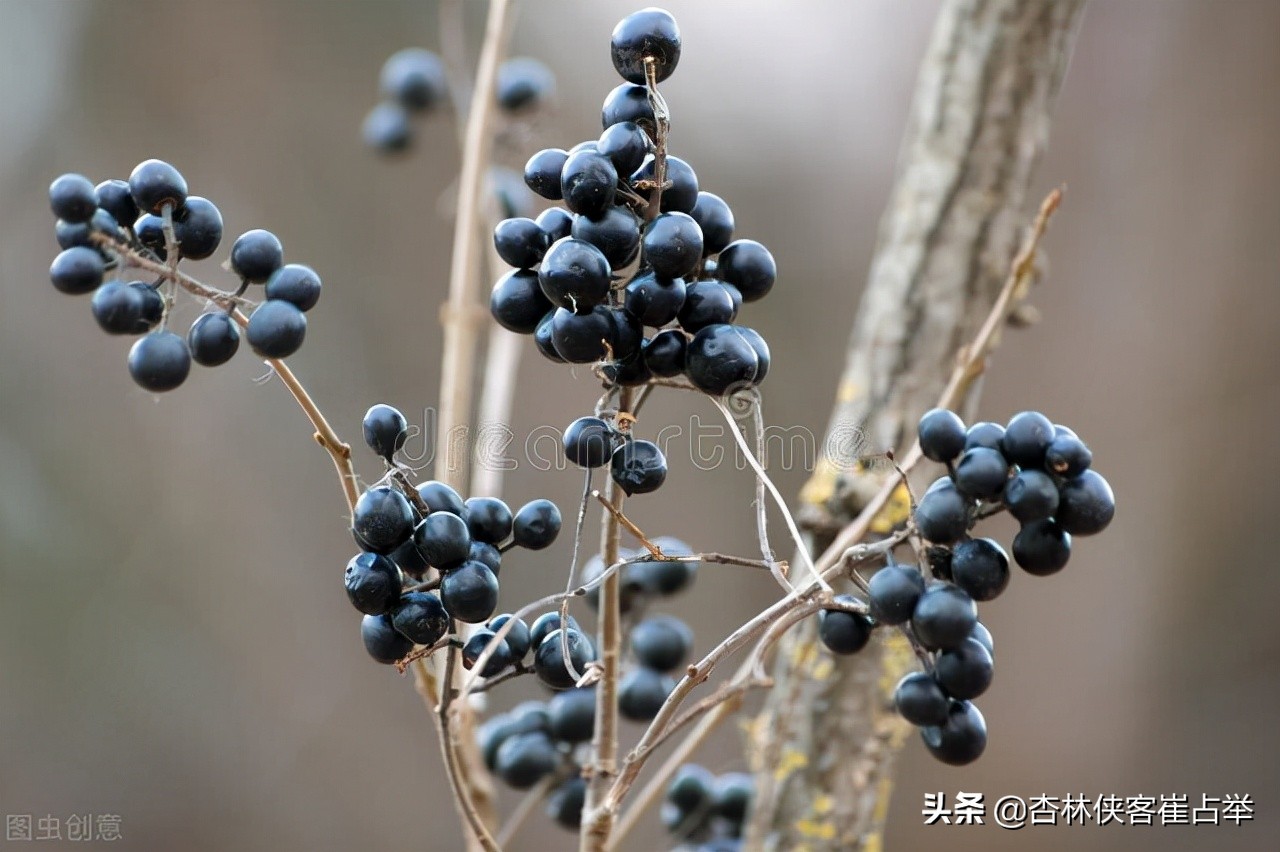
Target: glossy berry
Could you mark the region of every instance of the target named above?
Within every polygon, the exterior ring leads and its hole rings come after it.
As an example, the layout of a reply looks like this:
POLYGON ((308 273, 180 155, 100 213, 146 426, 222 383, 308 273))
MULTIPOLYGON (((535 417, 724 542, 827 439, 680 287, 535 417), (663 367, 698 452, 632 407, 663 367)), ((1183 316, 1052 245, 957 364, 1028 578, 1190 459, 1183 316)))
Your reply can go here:
POLYGON ((771 290, 776 281, 777 271, 776 262, 767 248, 754 240, 741 239, 728 244, 718 255, 716 275, 723 281, 734 286, 741 294, 744 301, 751 302, 761 299, 771 290))
MULTIPOLYGON (((469 670, 475 667, 481 656, 489 647, 496 635, 491 630, 481 629, 473 633, 466 642, 462 650, 462 659, 465 668, 469 670)), ((480 671, 481 676, 487 678, 494 677, 514 665, 515 658, 505 640, 495 644, 490 655, 480 671)))
POLYGON ((873 574, 868 584, 868 602, 871 615, 877 623, 887 625, 903 624, 910 619, 926 586, 925 579, 919 570, 906 565, 894 564, 880 569, 873 574))
POLYGON ((252 283, 264 284, 283 265, 283 248, 278 238, 270 232, 262 229, 253 229, 239 236, 232 246, 230 264, 232 271, 252 283))
POLYGON ((182 208, 186 200, 188 191, 185 179, 171 164, 155 159, 149 159, 137 165, 132 172, 128 181, 132 197, 138 210, 143 213, 161 215, 166 204, 171 205, 175 214, 182 208))
POLYGON ((650 138, 636 122, 625 121, 606 127, 598 141, 596 148, 598 152, 610 158, 619 174, 629 175, 642 165, 652 146, 650 138))
POLYGON ((366 614, 361 621, 361 634, 364 645, 370 656, 376 661, 383 664, 392 664, 407 655, 413 648, 413 642, 395 630, 388 615, 370 615, 366 614))
POLYGON ((958 415, 949 410, 935 408, 925 413, 919 423, 918 432, 921 449, 926 458, 939 462, 950 462, 963 452, 966 436, 965 425, 958 415))
POLYGON ((461 517, 465 512, 465 505, 463 500, 456 490, 444 483, 436 480, 429 480, 416 487, 422 501, 426 503, 431 512, 448 512, 461 517))
POLYGON ((546 232, 533 220, 523 217, 505 219, 498 223, 494 230, 493 239, 496 252, 504 262, 514 267, 528 269, 537 265, 551 244, 546 232))
POLYGON ((238 350, 240 339, 240 331, 234 321, 223 311, 216 311, 203 314, 197 318, 188 332, 187 343, 192 358, 196 363, 206 367, 220 366, 230 360, 238 350))
POLYGON ((688 285, 684 301, 678 316, 680 326, 687 332, 694 333, 710 325, 731 323, 736 315, 733 299, 729 292, 729 288, 717 281, 705 280, 688 285))
POLYGON ((1043 467, 1047 450, 1055 435, 1054 425, 1041 412, 1027 411, 1015 415, 1008 423, 1001 444, 1002 451, 1009 461, 1024 469, 1039 469, 1043 467))
POLYGON ((527 269, 518 269, 505 274, 495 285, 490 296, 490 313, 501 326, 515 333, 526 334, 534 333, 543 319, 554 308, 541 289, 537 273, 527 269))
POLYGON ((618 179, 617 172, 610 158, 592 149, 583 149, 569 154, 561 171, 561 195, 565 205, 572 213, 596 217, 601 216, 613 202, 618 179))
POLYGON ((221 242, 223 234, 223 222, 221 214, 217 207, 207 199, 199 196, 189 196, 182 208, 174 217, 174 234, 182 257, 197 260, 207 258, 214 254, 221 242))
POLYGON ((167 250, 163 219, 159 216, 148 213, 140 216, 133 224, 133 230, 138 242, 153 252, 161 260, 167 259, 167 250))
POLYGON ((558 308, 552 316, 550 334, 552 346, 562 360, 571 363, 590 363, 603 359, 611 346, 615 328, 612 312, 606 305, 598 305, 584 313, 578 314, 566 308, 558 308))
POLYGON ((604 254, 595 245, 568 237, 558 241, 551 246, 544 257, 538 273, 538 278, 543 292, 554 305, 580 313, 586 312, 605 301, 610 287, 611 268, 604 254))
POLYGON ((548 798, 545 810, 549 817, 557 824, 566 829, 575 830, 580 828, 587 790, 587 780, 580 776, 573 776, 561 783, 548 798))
POLYGON ((77 174, 64 174, 55 179, 49 187, 50 206, 55 217, 73 224, 88 222, 100 205, 94 185, 87 177, 77 174))
POLYGON ((414 542, 423 558, 427 563, 443 571, 449 570, 465 561, 469 557, 471 540, 469 529, 462 517, 449 511, 433 510, 413 531, 414 542))
POLYGON ((640 219, 627 207, 612 205, 596 216, 575 216, 570 232, 574 238, 594 245, 602 252, 612 268, 618 268, 630 264, 638 254, 640 246, 640 219))
POLYGON ((495 86, 495 92, 498 105, 507 112, 517 112, 535 108, 551 99, 554 94, 556 81, 553 73, 542 61, 529 57, 514 57, 503 62, 498 68, 495 86))
POLYGON ((368 409, 362 421, 362 433, 367 446, 376 454, 390 462, 395 453, 403 447, 408 435, 408 427, 407 420, 401 412, 393 407, 385 404, 377 404, 368 409))
POLYGON ((732 211, 723 199, 712 193, 701 191, 697 195, 697 200, 690 214, 698 224, 703 234, 705 255, 714 255, 723 251, 732 242, 735 223, 732 211))
POLYGON ((282 359, 294 354, 301 346, 305 338, 307 324, 305 315, 293 303, 279 299, 269 299, 258 306, 250 317, 245 336, 255 353, 265 358, 282 359))
POLYGON ((1009 580, 1008 558, 1003 548, 994 540, 986 538, 964 540, 954 547, 951 563, 952 581, 978 602, 993 600, 1006 588, 1009 580))
POLYGON ((561 180, 563 170, 569 154, 563 149, 550 148, 538 151, 526 162, 523 174, 526 184, 538 195, 549 200, 561 200, 563 196, 561 180))
POLYGON ((1073 478, 1089 468, 1092 462, 1092 453, 1084 442, 1074 435, 1061 435, 1054 438, 1046 452, 1045 466, 1048 471, 1056 475, 1068 478, 1073 478))
POLYGON ((365 145, 380 153, 387 154, 399 153, 408 149, 413 139, 413 131, 409 113, 399 102, 385 101, 377 104, 367 113, 361 127, 361 134, 365 145))
POLYGON ((411 538, 391 553, 389 558, 406 574, 418 580, 422 579, 429 566, 421 556, 411 538))
POLYGON ((317 304, 321 294, 322 282, 316 272, 308 266, 301 264, 287 264, 274 271, 266 282, 264 294, 268 300, 280 299, 292 303, 301 311, 307 312, 317 304))
POLYGON ((664 455, 657 445, 647 440, 626 440, 613 453, 611 459, 611 475, 614 482, 628 495, 633 495, 654 492, 664 483, 667 473, 667 463, 664 455))
POLYGON ((689 814, 707 808, 713 800, 716 779, 706 768, 695 764, 686 764, 679 769, 668 786, 666 792, 666 801, 683 814, 689 814))
POLYGON ((437 642, 449 631, 449 617, 439 597, 429 592, 416 591, 406 593, 395 602, 391 617, 394 628, 403 635, 419 645, 431 645, 437 642))
POLYGON ((611 36, 610 52, 613 65, 622 78, 634 84, 644 84, 647 80, 646 65, 652 63, 655 82, 662 82, 673 73, 679 61, 682 43, 679 28, 673 16, 665 10, 650 7, 631 14, 618 23, 611 36))
POLYGON ((496 575, 500 575, 501 563, 501 552, 495 545, 484 542, 473 540, 469 548, 468 559, 480 562, 488 566, 496 575))
POLYGON ((956 466, 954 479, 956 488, 969 498, 991 500, 1001 497, 1009 478, 1009 464, 1001 452, 997 449, 981 447, 965 450, 956 466))
POLYGON ((388 486, 376 486, 364 492, 357 501, 352 514, 352 531, 357 544, 364 550, 385 555, 389 554, 409 539, 413 532, 413 511, 408 499, 396 489, 388 486))
POLYGON ((968 594, 954 584, 938 583, 927 588, 918 601, 911 620, 914 633, 924 646, 931 649, 950 649, 958 646, 969 637, 977 620, 976 604, 968 594))
POLYGON ((561 207, 552 207, 545 210, 536 217, 535 222, 547 235, 549 245, 571 235, 572 225, 575 218, 570 212, 561 207))
POLYGON ((967 451, 978 447, 995 450, 1000 450, 1005 432, 1004 426, 996 423, 984 421, 971 425, 966 432, 964 448, 967 451))
MULTIPOLYGON (((625 580, 647 594, 662 596, 669 596, 677 593, 691 585, 695 578, 698 566, 698 562, 662 560, 646 556, 646 558, 627 566, 625 580)), ((663 536, 653 540, 665 556, 673 557, 693 555, 693 551, 687 544, 675 538, 663 536)))
POLYGON ((529 789, 555 770, 560 761, 559 754, 545 733, 535 732, 515 735, 504 741, 497 751, 495 762, 496 774, 509 786, 518 790, 529 789))
POLYGON ((76 246, 63 251, 56 256, 50 267, 50 279, 55 289, 63 293, 74 295, 91 293, 102 283, 105 272, 105 263, 101 254, 94 249, 82 246, 76 246))
POLYGON ((385 62, 380 73, 380 89, 383 97, 397 102, 406 109, 416 111, 427 111, 444 100, 449 92, 444 63, 435 53, 421 48, 405 48, 391 55, 385 62))
POLYGON ((164 301, 157 287, 142 281, 130 282, 129 287, 137 292, 141 307, 139 319, 133 330, 134 334, 144 334, 159 324, 163 316, 164 306, 164 301))
MULTIPOLYGON (((542 614, 534 621, 530 628, 530 638, 531 646, 535 649, 540 646, 547 636, 562 627, 563 623, 558 612, 553 611, 542 614)), ((580 626, 574 616, 568 616, 568 626, 574 630, 580 630, 580 626)))
POLYGON ((581 676, 585 674, 588 664, 595 659, 595 652, 588 638, 577 629, 570 627, 564 634, 564 642, 567 646, 567 657, 561 641, 562 634, 559 629, 551 631, 536 647, 534 658, 535 675, 546 685, 557 690, 573 687, 581 676))
POLYGON ((116 179, 109 179, 101 182, 96 186, 97 206, 113 217, 116 222, 126 224, 134 222, 138 216, 139 212, 133 198, 127 181, 116 179))
POLYGON ((140 319, 142 306, 140 294, 123 281, 107 281, 95 290, 91 303, 91 309, 95 319, 102 330, 109 334, 132 334, 140 319))
MULTIPOLYGON (((666 186, 663 191, 659 207, 661 213, 674 212, 690 214, 698 202, 699 186, 697 175, 687 162, 677 157, 667 155, 665 167, 666 186)), ((631 174, 629 181, 633 186, 642 181, 653 183, 656 179, 656 163, 654 157, 650 156, 642 163, 641 167, 631 174)))
POLYGON ((500 499, 485 497, 473 497, 465 501, 466 512, 465 518, 472 540, 492 544, 498 544, 506 540, 511 534, 513 523, 513 516, 507 504, 500 499))
POLYGON ((607 422, 600 418, 592 416, 585 416, 573 421, 566 429, 563 436, 563 444, 566 456, 569 461, 581 467, 592 468, 600 467, 609 462, 617 442, 617 436, 607 422))
POLYGON ((1025 469, 1007 481, 1004 492, 1003 499, 1011 515, 1023 524, 1051 517, 1057 512, 1059 505, 1059 494, 1057 486, 1049 475, 1039 470, 1025 469))
POLYGON ((684 279, 660 277, 651 270, 647 270, 634 276, 626 286, 624 296, 624 304, 626 311, 647 326, 659 328, 675 320, 684 304, 687 290, 684 279))
POLYGON ((950 706, 950 701, 942 688, 934 678, 923 672, 913 672, 903 677, 896 686, 894 694, 894 701, 897 711, 906 721, 917 726, 940 725, 947 719, 950 706))
POLYGON ((686 372, 691 382, 703 392, 717 396, 754 385, 760 381, 761 376, 759 356, 750 339, 737 327, 727 324, 717 324, 700 329, 688 344, 686 352, 686 372))
POLYGON ((960 540, 968 530, 970 501, 948 479, 943 478, 936 487, 932 487, 920 498, 914 516, 921 535, 934 544, 950 544, 960 540))
POLYGON ((1014 539, 1012 549, 1014 560, 1028 573, 1039 576, 1045 576, 1055 573, 1065 567, 1070 557, 1071 549, 1071 535, 1065 531, 1057 521, 1048 518, 1024 525, 1014 539))
POLYGON ((1061 487, 1056 519, 1063 530, 1073 535, 1092 535, 1103 531, 1112 521, 1116 508, 1114 495, 1108 481, 1091 468, 1064 483, 1061 487))
POLYGON ((69 223, 59 219, 55 224, 55 239, 61 249, 66 249, 79 246, 90 248, 102 252, 94 242, 93 234, 117 236, 118 222, 106 211, 98 208, 89 221, 81 223, 69 223))
MULTIPOLYGON (((834 609, 823 609, 819 614, 819 624, 818 635, 824 646, 834 654, 845 655, 853 654, 865 647, 871 637, 872 623, 866 616, 860 613, 834 609)), ((853 604, 857 603, 857 599, 850 595, 838 595, 835 599, 838 603, 853 604)))
POLYGON ((499 584, 496 576, 488 566, 476 561, 468 561, 444 573, 439 590, 440 598, 449 615, 462 622, 475 624, 487 621, 497 609, 499 584))
POLYGON ((656 120, 645 86, 628 83, 623 83, 613 89, 607 96, 602 107, 601 122, 604 128, 620 123, 633 122, 649 133, 654 133, 656 129, 656 120))
POLYGON ((651 721, 657 714, 676 685, 675 680, 670 676, 643 666, 635 666, 623 676, 618 686, 618 711, 624 718, 639 722, 651 721))
POLYGON ((947 718, 941 725, 924 727, 921 731, 923 741, 931 754, 941 762, 956 766, 968 764, 980 757, 986 747, 987 735, 985 721, 977 707, 967 701, 959 701, 951 703, 947 718))
POLYGON ((681 666, 691 653, 693 646, 693 635, 688 625, 676 618, 668 615, 657 615, 642 620, 633 627, 629 635, 632 653, 641 665, 660 672, 670 672, 681 666))
POLYGON ((987 650, 988 654, 994 655, 994 647, 993 638, 987 627, 979 621, 975 625, 970 638, 976 640, 987 650))
MULTIPOLYGON (((757 358, 757 365, 754 383, 758 384, 764 381, 768 373, 771 363, 771 354, 768 346, 762 335, 752 328, 740 325, 735 327, 740 335, 751 347, 755 351, 757 358)), ((724 289, 728 291, 734 290, 731 286, 726 285, 724 289)))
POLYGON ((544 549, 554 542, 561 528, 562 520, 558 507, 547 499, 538 499, 529 502, 520 508, 513 517, 512 530, 512 540, 515 545, 532 550, 544 549))
POLYGON ((514 662, 522 661, 531 648, 531 636, 530 629, 524 621, 509 614, 503 614, 492 618, 485 627, 496 634, 509 622, 514 622, 504 638, 514 662))
POLYGON ((175 389, 183 383, 189 374, 191 363, 191 356, 184 338, 168 330, 161 330, 146 335, 137 341, 130 350, 127 362, 130 374, 138 385, 151 392, 163 392, 175 389))
POLYGON ((672 377, 685 372, 687 339, 681 331, 672 329, 658 332, 642 346, 642 355, 646 366, 655 376, 672 377))
POLYGON ((957 647, 940 653, 935 662, 934 677, 949 696, 959 699, 972 699, 978 697, 987 690, 993 679, 994 667, 991 655, 981 642, 973 638, 968 638, 957 647))
POLYGON ((344 582, 348 597, 355 608, 365 614, 376 615, 388 612, 399 602, 402 586, 399 572, 396 565, 385 556, 367 552, 362 552, 351 559, 347 565, 344 574, 344 582))

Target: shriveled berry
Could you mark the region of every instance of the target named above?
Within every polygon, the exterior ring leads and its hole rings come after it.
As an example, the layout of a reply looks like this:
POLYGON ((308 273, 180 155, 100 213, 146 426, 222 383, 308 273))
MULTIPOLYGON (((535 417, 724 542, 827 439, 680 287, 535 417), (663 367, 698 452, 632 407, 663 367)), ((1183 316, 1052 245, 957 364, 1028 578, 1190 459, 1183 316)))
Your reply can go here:
POLYGON ((667 473, 667 464, 665 456, 657 445, 647 440, 627 440, 613 452, 611 459, 611 474, 613 481, 629 495, 654 492, 664 483, 667 473))
POLYGON ((418 645, 431 646, 445 636, 449 628, 449 617, 439 597, 430 592, 417 591, 404 594, 395 604, 392 616, 392 622, 395 629, 418 645))
POLYGON ((348 597, 355 608, 366 614, 376 615, 388 612, 399 602, 402 586, 399 572, 396 565, 385 556, 368 552, 362 552, 351 559, 347 565, 344 574, 344 582, 348 597))

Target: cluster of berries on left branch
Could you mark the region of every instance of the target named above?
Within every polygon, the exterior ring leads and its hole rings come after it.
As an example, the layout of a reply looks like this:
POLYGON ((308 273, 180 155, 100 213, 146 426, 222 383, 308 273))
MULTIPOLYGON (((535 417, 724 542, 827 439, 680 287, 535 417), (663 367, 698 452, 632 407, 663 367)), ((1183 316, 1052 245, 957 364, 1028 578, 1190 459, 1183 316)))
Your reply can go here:
POLYGON ((237 307, 251 311, 243 332, 251 348, 261 357, 279 360, 295 353, 303 343, 307 325, 305 315, 320 299, 321 279, 309 266, 285 263, 282 244, 274 234, 257 228, 241 235, 233 244, 227 266, 242 282, 235 292, 225 292, 192 282, 208 310, 197 318, 183 337, 169 328, 172 308, 183 289, 178 283, 178 263, 212 257, 223 240, 223 219, 217 207, 206 198, 189 194, 186 180, 173 165, 151 158, 135 166, 128 180, 108 179, 96 185, 80 174, 64 174, 53 181, 49 190, 50 206, 56 218, 55 237, 62 250, 51 263, 50 278, 57 291, 72 295, 92 294, 91 311, 100 328, 108 334, 139 336, 126 359, 130 375, 139 386, 153 393, 174 390, 188 378, 192 362, 209 368, 228 362, 239 349, 241 333, 237 307), (244 297, 251 284, 264 285, 264 300, 257 304, 244 297), (130 280, 124 273, 129 270, 148 271, 156 280, 130 280), (158 265, 166 265, 166 274, 155 274, 158 265))

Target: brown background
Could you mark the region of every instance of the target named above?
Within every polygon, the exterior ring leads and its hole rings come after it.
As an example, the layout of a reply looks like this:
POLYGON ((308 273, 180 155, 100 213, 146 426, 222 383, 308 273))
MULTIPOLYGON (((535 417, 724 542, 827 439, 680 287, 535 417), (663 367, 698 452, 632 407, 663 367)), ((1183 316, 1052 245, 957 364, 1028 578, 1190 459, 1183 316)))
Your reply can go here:
MULTIPOLYGON (((295 366, 344 435, 357 440, 360 414, 378 400, 419 414, 436 400, 440 332, 435 315, 447 278, 450 189, 458 158, 450 118, 430 121, 411 160, 388 165, 361 149, 358 131, 383 57, 406 44, 437 45, 435 7, 425 2, 160 2, 156 0, 2 0, 0 13, 0 503, 0 812, 121 814, 126 849, 455 849, 457 835, 430 729, 409 682, 367 661, 337 578, 352 549, 331 469, 294 405, 247 355, 157 400, 133 386, 123 368, 127 342, 98 334, 85 303, 54 294, 44 276, 54 250, 44 188, 62 170, 123 177, 143 157, 167 157, 223 209, 229 239, 252 226, 273 228, 290 258, 318 268, 327 288, 295 366)), ((993 736, 984 760, 963 771, 938 766, 913 742, 906 750, 888 836, 889 848, 1269 849, 1276 832, 1280 636, 1274 611, 1280 592, 1270 539, 1275 511, 1280 193, 1280 60, 1276 3, 1097 2, 1088 10, 1036 191, 1067 181, 1070 195, 1047 241, 1053 273, 1035 300, 1046 320, 1034 330, 1009 334, 988 380, 980 413, 994 420, 1033 406, 1079 429, 1120 496, 1120 516, 1104 537, 1081 542, 1070 570, 1045 581, 1021 575, 984 616, 996 636, 999 674, 983 705, 993 736), (1260 816, 1245 828, 922 828, 919 813, 923 791, 1005 794, 1252 794, 1260 816)), ((665 90, 675 114, 673 146, 736 211, 740 233, 767 241, 784 271, 773 297, 744 311, 774 346, 766 412, 772 422, 821 430, 892 174, 913 77, 937 5, 833 0, 821 3, 672 3, 686 35, 685 59, 665 90)), ((608 32, 632 4, 528 2, 518 22, 517 49, 545 59, 560 76, 559 108, 511 157, 597 135, 597 104, 616 81, 607 59, 608 32)), ((753 550, 749 476, 729 465, 704 473, 676 453, 667 488, 632 505, 637 522, 708 549, 753 550)), ((773 595, 765 578, 712 569, 671 610, 690 619, 703 647, 773 595)), ((515 430, 562 425, 593 402, 593 383, 539 359, 526 343, 515 430)), ((510 559, 504 570, 504 607, 560 586, 569 546, 510 559)), ((513 501, 545 495, 570 505, 579 477, 523 467, 509 478, 513 501)), ((690 396, 657 399, 641 427, 715 415, 690 396)), ((537 820, 515 849, 568 849, 568 837, 537 820)), ((741 767, 730 732, 705 754, 717 771, 741 767)), ((498 695, 501 706, 537 693, 524 683, 498 695)), ((796 492, 804 472, 778 472, 784 493, 796 492)), ((213 282, 228 283, 212 260, 192 267, 213 282)), ((658 848, 655 828, 633 848, 658 848)))

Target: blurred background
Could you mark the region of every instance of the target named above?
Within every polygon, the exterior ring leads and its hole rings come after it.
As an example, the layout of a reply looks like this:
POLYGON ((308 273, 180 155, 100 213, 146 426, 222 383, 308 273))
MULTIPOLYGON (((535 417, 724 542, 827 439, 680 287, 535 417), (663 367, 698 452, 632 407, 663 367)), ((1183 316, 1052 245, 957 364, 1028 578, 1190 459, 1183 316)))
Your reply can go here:
MULTIPOLYGON (((119 814, 125 849, 457 849, 459 840, 431 727, 410 680, 368 660, 338 578, 353 549, 332 468, 288 394, 247 354, 159 399, 134 386, 123 365, 129 342, 99 333, 83 300, 55 294, 45 276, 55 248, 45 188, 62 171, 121 178, 147 156, 169 159, 226 217, 225 248, 192 271, 230 288, 220 263, 238 232, 264 226, 281 236, 288 260, 314 265, 326 287, 294 366, 342 434, 358 443, 360 415, 381 400, 418 415, 435 402, 457 147, 450 115, 428 120, 411 157, 388 163, 362 148, 359 131, 384 57, 405 45, 439 46, 433 2, 0 0, 0 484, 0 812, 32 815, 119 814)), ((1007 336, 988 378, 979 413, 996 421, 1033 406, 1080 431, 1119 495, 1120 514, 1106 535, 1080 542, 1069 569, 1047 580, 1021 574, 983 616, 997 639, 998 679, 981 703, 992 733, 985 758, 963 771, 937 765, 914 740, 904 752, 886 840, 891 850, 944 840, 954 849, 1273 849, 1277 820, 1280 679, 1279 578, 1265 528, 1274 522, 1280 313, 1279 4, 1112 0, 1088 8, 1033 196, 1066 181, 1070 192, 1046 242, 1052 273, 1033 299, 1045 321, 1007 336), (1258 817, 1239 827, 922 827, 924 791, 1022 795, 1251 794, 1258 817)), ((832 0, 799 4, 670 1, 686 37, 680 69, 663 88, 674 112, 672 150, 735 209, 739 234, 767 242, 783 273, 772 297, 743 311, 774 347, 765 411, 770 422, 822 431, 893 172, 910 93, 938 4, 832 0)), ((515 52, 541 57, 559 76, 557 108, 502 156, 517 166, 535 149, 597 137, 599 102, 617 82, 608 59, 608 34, 631 2, 522 3, 515 52)), ((700 550, 753 551, 750 475, 729 465, 702 472, 676 453, 667 487, 628 510, 646 530, 682 536, 700 550)), ((710 567, 671 610, 691 621, 703 649, 774 596, 768 579, 710 567)), ((521 436, 540 423, 560 427, 593 405, 597 385, 539 358, 526 340, 512 428, 521 436)), ((547 552, 509 556, 501 586, 504 610, 562 586, 569 537, 547 552)), ((544 495, 571 507, 581 483, 573 471, 542 473, 524 465, 507 478, 513 503, 544 495)), ((691 396, 666 394, 650 403, 646 428, 716 414, 691 396)), ((573 842, 539 816, 512 849, 560 850, 573 842)), ((742 768, 737 733, 727 730, 701 756, 716 771, 742 768)), ((499 708, 539 694, 520 681, 492 697, 499 708)), ((663 848, 655 818, 631 848, 663 848)), ((466 4, 474 54, 484 4, 466 4)), ((783 493, 795 494, 806 472, 778 471, 783 493)), ((361 474, 378 475, 376 459, 358 452, 361 474)))

